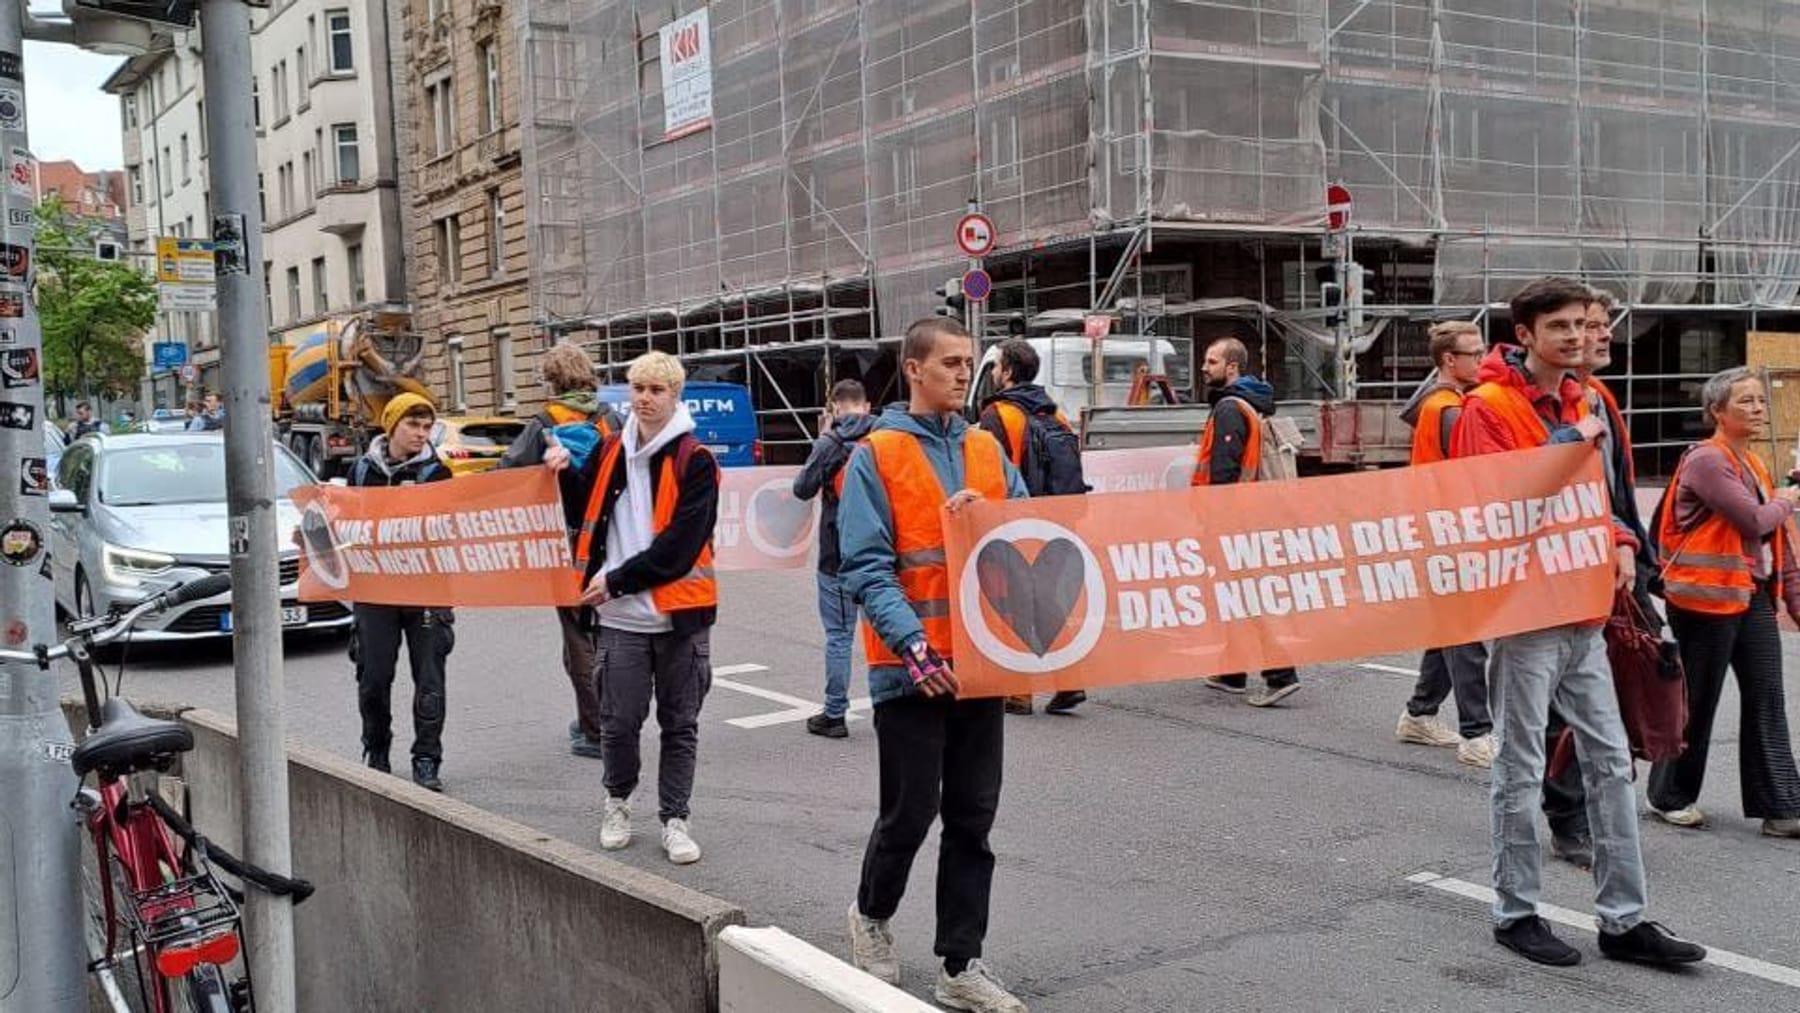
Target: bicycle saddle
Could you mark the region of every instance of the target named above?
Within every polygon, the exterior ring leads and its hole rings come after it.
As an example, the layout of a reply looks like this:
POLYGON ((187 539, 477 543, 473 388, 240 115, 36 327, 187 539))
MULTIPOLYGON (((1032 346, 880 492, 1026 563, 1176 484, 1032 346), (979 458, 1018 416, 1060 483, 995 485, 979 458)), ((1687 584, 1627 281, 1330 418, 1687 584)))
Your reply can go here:
POLYGON ((146 717, 123 698, 115 696, 102 703, 99 726, 73 750, 71 761, 78 778, 97 771, 105 778, 158 767, 172 756, 193 749, 193 740, 190 729, 178 722, 146 717))

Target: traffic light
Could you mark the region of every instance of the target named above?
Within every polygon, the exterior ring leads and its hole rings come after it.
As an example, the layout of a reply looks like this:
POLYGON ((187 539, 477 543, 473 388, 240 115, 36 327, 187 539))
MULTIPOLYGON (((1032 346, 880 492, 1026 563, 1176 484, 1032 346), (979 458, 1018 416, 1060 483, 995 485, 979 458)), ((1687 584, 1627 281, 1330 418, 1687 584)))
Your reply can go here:
POLYGON ((115 263, 122 259, 122 245, 113 239, 101 238, 95 240, 95 257, 96 261, 115 263))
POLYGON ((1321 306, 1325 311, 1324 323, 1327 328, 1335 328, 1342 322, 1343 316, 1342 312, 1344 287, 1338 276, 1338 264, 1333 262, 1318 267, 1315 271, 1315 278, 1318 284, 1321 306))
POLYGON ((967 300, 962 291, 960 279, 950 279, 939 289, 944 301, 934 309, 935 315, 961 320, 966 318, 967 300))

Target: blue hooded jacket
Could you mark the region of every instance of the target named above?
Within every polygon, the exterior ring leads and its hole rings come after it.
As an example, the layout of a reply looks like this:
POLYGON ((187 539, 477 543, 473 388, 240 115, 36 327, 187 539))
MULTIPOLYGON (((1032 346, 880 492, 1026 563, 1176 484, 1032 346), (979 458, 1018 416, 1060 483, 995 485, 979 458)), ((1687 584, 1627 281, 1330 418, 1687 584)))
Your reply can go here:
MULTIPOLYGON (((925 633, 898 581, 892 508, 867 446, 857 448, 847 467, 843 494, 838 510, 840 558, 839 578, 885 644, 896 653, 925 633)), ((876 420, 874 430, 898 430, 914 435, 932 465, 946 498, 966 487, 962 443, 968 424, 961 416, 943 417, 911 415, 905 405, 889 405, 876 420)), ((878 704, 916 692, 903 666, 878 666, 868 671, 872 703, 878 704)), ((1009 499, 1028 498, 1027 488, 1015 468, 1003 459, 1009 499)))

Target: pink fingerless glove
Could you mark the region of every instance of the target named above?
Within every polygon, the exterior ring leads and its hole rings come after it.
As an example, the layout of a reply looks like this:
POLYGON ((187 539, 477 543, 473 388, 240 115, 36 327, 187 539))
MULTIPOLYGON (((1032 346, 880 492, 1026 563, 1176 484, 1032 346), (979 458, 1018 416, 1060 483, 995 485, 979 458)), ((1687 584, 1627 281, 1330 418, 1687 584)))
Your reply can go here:
POLYGON ((902 653, 902 659, 914 685, 918 685, 945 670, 947 666, 942 658, 922 637, 913 641, 902 653))

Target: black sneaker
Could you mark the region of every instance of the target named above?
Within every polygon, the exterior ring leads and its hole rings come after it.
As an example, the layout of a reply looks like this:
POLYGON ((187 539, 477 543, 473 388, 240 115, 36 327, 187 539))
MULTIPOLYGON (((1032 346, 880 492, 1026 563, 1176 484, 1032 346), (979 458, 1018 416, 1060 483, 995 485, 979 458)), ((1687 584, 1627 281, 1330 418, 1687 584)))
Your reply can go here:
POLYGON ((391 773, 391 767, 388 750, 367 750, 364 755, 365 766, 382 773, 391 773))
POLYGON ((571 740, 570 749, 571 754, 578 757, 598 759, 603 759, 602 747, 600 741, 583 735, 579 738, 571 740))
POLYGON ((1034 709, 1033 696, 1028 695, 1006 696, 1003 709, 1006 714, 1013 715, 1027 716, 1033 714, 1034 709))
POLYGON ((1063 691, 1055 693, 1045 707, 1045 714, 1066 714, 1082 703, 1086 701, 1087 697, 1084 691, 1063 691))
POLYGON ((1624 933, 1599 933, 1599 943, 1602 954, 1609 959, 1636 962, 1655 966, 1670 967, 1705 961, 1707 954, 1705 947, 1679 939, 1658 922, 1643 921, 1624 933))
POLYGON ((1594 845, 1590 837, 1584 836, 1561 836, 1553 833, 1551 847, 1553 857, 1569 863, 1584 871, 1591 871, 1595 861, 1594 845))
POLYGON ((849 737, 846 720, 842 717, 830 717, 821 712, 807 718, 805 723, 807 732, 827 738, 840 739, 849 737))
POLYGON ((413 768, 413 780, 420 786, 434 792, 443 792, 443 785, 439 777, 440 761, 430 757, 415 757, 412 764, 413 768))
POLYGON ((1558 939, 1540 917, 1532 915, 1516 921, 1508 927, 1496 927, 1493 932, 1495 940, 1503 946, 1536 963, 1562 967, 1578 965, 1582 959, 1580 951, 1558 939))

